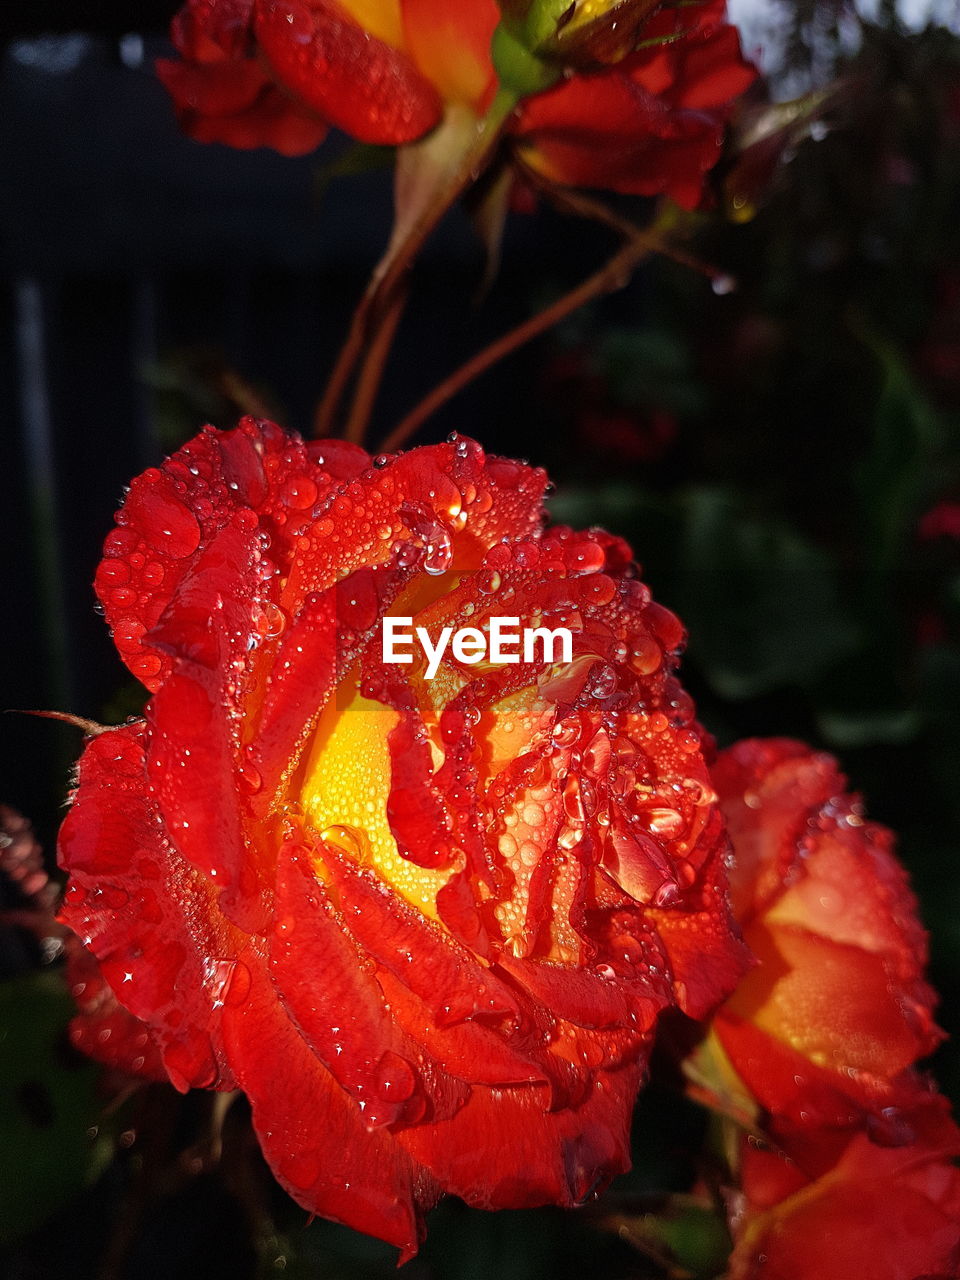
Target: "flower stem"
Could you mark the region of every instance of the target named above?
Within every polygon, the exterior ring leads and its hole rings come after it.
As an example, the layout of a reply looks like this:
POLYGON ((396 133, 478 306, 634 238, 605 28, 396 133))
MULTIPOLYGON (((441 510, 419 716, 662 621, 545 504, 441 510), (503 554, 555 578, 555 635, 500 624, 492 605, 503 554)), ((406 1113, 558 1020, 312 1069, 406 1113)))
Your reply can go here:
POLYGON ((656 224, 645 231, 593 198, 547 182, 535 175, 531 175, 544 195, 563 211, 602 223, 618 233, 626 242, 598 271, 543 310, 493 342, 462 365, 436 387, 405 416, 383 442, 382 449, 389 452, 401 447, 428 417, 477 377, 504 357, 555 325, 588 301, 625 286, 640 261, 654 252, 659 252, 712 278, 720 277, 721 273, 669 242, 656 224))
POLYGON ((502 358, 553 326, 591 299, 624 287, 641 259, 659 247, 655 241, 638 235, 612 256, 602 268, 543 310, 496 340, 465 363, 435 388, 401 420, 383 443, 382 450, 390 452, 402 446, 427 418, 468 384, 502 358))
POLYGON ((517 103, 516 95, 500 90, 483 119, 469 121, 474 138, 451 156, 442 154, 443 137, 438 132, 425 139, 418 154, 426 158, 427 184, 405 215, 398 198, 393 233, 384 255, 376 267, 353 315, 347 337, 335 363, 314 419, 314 436, 332 434, 339 405, 364 350, 377 344, 383 327, 389 332, 378 357, 366 363, 364 376, 374 380, 374 388, 358 387, 357 398, 361 408, 350 415, 352 431, 361 433, 365 425, 364 410, 372 404, 389 346, 400 315, 393 296, 429 235, 459 196, 476 178, 493 151, 517 103), (436 158, 429 154, 432 140, 440 140, 440 156, 436 158), (432 175, 428 172, 431 162, 438 166, 432 175))
POLYGON ((405 282, 401 282, 388 305, 382 322, 374 334, 368 346, 357 379, 356 389, 344 435, 346 440, 359 444, 363 440, 395 333, 403 312, 408 292, 405 282))

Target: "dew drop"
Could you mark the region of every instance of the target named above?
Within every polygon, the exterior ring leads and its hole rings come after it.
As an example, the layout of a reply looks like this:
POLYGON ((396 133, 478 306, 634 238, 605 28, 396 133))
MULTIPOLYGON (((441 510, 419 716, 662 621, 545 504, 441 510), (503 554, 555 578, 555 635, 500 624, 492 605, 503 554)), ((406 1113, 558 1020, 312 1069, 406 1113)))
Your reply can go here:
POLYGON ((312 507, 317 497, 318 489, 316 484, 311 478, 304 476, 290 478, 284 485, 280 494, 281 500, 288 506, 296 510, 304 510, 312 507))
POLYGON ((323 829, 319 834, 322 840, 349 854, 358 860, 362 860, 366 853, 367 845, 366 838, 363 832, 351 826, 336 824, 323 829))
POLYGON ((172 557, 182 559, 192 554, 199 545, 201 537, 200 527, 194 515, 183 503, 173 496, 162 491, 155 491, 146 496, 141 507, 141 520, 147 532, 156 540, 156 544, 172 557))
POLYGON ((425 542, 422 566, 426 573, 435 576, 445 573, 450 568, 453 558, 452 544, 449 534, 438 525, 434 525, 425 535, 425 542))
POLYGON ((579 739, 581 731, 580 721, 575 717, 570 717, 556 723, 553 728, 552 735, 554 743, 561 748, 571 746, 579 739))
POLYGON ((616 594, 616 587, 613 580, 605 574, 598 574, 590 579, 589 583, 585 587, 585 602, 596 607, 600 607, 610 602, 616 594))
POLYGON ((399 568, 411 568, 418 564, 422 557, 422 549, 414 543, 408 541, 395 543, 393 550, 396 563, 399 568))
POLYGON ((476 581, 478 589, 482 594, 493 594, 498 590, 502 581, 501 576, 495 569, 488 568, 479 570, 476 581))
POLYGON ((653 896, 653 904, 659 908, 669 908, 678 904, 680 900, 680 893, 678 885, 674 881, 666 880, 657 888, 653 896))
POLYGON ((662 652, 659 646, 652 637, 642 635, 635 637, 629 663, 633 670, 640 675, 649 675, 656 671, 662 662, 662 652))
POLYGON ((157 675, 161 670, 162 662, 158 654, 146 653, 131 660, 129 665, 133 674, 143 680, 149 679, 157 675))
POLYGON ((377 1092, 384 1101, 404 1102, 411 1097, 416 1087, 417 1079, 414 1069, 404 1058, 388 1049, 380 1058, 376 1071, 376 1082, 377 1092))
POLYGON ((107 585, 118 586, 128 581, 129 577, 129 568, 124 561, 117 559, 103 560, 98 572, 99 579, 107 585))
POLYGON ((611 696, 617 688, 617 677, 614 668, 605 664, 597 669, 591 676, 587 691, 593 698, 601 700, 611 696))
POLYGON ((243 961, 237 960, 234 964, 222 992, 222 997, 225 1004, 231 1007, 237 1007, 245 1003, 249 995, 252 984, 252 976, 250 970, 243 961))
POLYGON ((605 564, 605 554, 602 548, 594 543, 587 543, 576 548, 568 554, 567 561, 568 569, 571 576, 581 576, 597 572, 605 564))
POLYGON ((268 602, 264 606, 256 620, 256 627, 261 636, 268 638, 275 638, 283 633, 286 626, 286 616, 276 603, 268 602))
POLYGON ((671 808, 654 808, 647 811, 644 816, 648 827, 653 833, 667 840, 673 839, 680 835, 685 825, 683 816, 676 810, 671 808))

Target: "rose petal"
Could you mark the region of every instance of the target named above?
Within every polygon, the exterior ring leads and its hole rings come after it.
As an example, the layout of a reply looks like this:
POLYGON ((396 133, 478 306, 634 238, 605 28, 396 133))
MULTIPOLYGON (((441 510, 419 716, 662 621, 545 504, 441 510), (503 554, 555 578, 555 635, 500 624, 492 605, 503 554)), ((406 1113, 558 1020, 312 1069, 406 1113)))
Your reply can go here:
POLYGON ((314 0, 309 6, 297 0, 257 0, 254 18, 255 35, 278 80, 322 117, 360 141, 384 145, 412 142, 437 124, 442 110, 436 91, 404 53, 375 38, 324 0, 314 0))

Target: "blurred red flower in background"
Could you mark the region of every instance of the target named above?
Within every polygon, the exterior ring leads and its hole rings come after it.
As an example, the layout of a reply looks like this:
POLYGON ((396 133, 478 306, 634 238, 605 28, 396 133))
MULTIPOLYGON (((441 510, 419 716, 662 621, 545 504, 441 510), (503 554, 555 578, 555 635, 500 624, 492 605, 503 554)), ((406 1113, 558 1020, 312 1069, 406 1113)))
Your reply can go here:
POLYGON ((905 873, 892 852, 892 832, 864 818, 833 758, 792 740, 745 740, 721 753, 711 773, 737 856, 731 879, 735 914, 759 963, 715 1016, 711 1028, 726 1057, 710 1059, 719 1093, 754 1100, 763 1137, 742 1136, 730 1205, 735 1248, 730 1263, 730 1280, 844 1280, 865 1266, 875 1280, 914 1280, 922 1276, 955 1276, 960 1262, 960 1173, 951 1160, 960 1153, 960 1136, 946 1102, 913 1067, 941 1038, 932 1018, 933 993, 923 980, 927 944, 905 873))
MULTIPOLYGON (((160 60, 157 71, 174 98, 182 128, 194 138, 242 147, 269 146, 290 156, 312 151, 333 125, 361 141, 383 145, 411 144, 438 126, 448 105, 463 106, 479 117, 487 110, 499 86, 489 48, 501 11, 493 0, 454 5, 438 0, 190 0, 173 21, 172 37, 183 61, 160 60)), ((757 73, 741 56, 736 29, 723 23, 723 0, 661 10, 642 27, 643 47, 612 65, 573 74, 554 87, 526 99, 508 129, 522 164, 557 182, 645 194, 666 192, 688 207, 699 202, 704 174, 716 161, 718 145, 734 99, 748 87, 757 73)))
POLYGON ((935 996, 923 978, 927 955, 926 940, 904 870, 894 856, 892 832, 864 819, 860 803, 845 790, 845 780, 833 757, 788 739, 746 740, 721 753, 712 773, 737 858, 731 880, 735 914, 759 963, 713 1020, 715 1033, 752 1097, 768 1112, 810 1125, 849 1125, 871 1114, 878 1125, 885 1109, 897 1103, 901 1087, 912 1094, 911 1076, 900 1075, 935 1047, 941 1037, 931 1017, 935 996))
MULTIPOLYGON (((175 1085, 245 1090, 268 1162, 301 1205, 414 1251, 423 1209, 446 1190, 485 1208, 576 1202, 628 1164, 630 1115, 659 1011, 672 1005, 700 1018, 731 991, 747 962, 729 919, 724 868, 727 846, 690 701, 673 675, 683 628, 634 575, 629 547, 604 533, 542 528, 545 474, 460 440, 373 460, 359 448, 330 440, 307 446, 270 424, 248 419, 234 432, 208 430, 133 482, 97 574, 97 588, 123 660, 152 693, 143 719, 92 736, 80 761, 78 790, 60 836, 60 860, 71 876, 62 917, 94 954, 117 1001, 143 1023, 175 1085), (381 620, 388 611, 429 629, 482 625, 507 611, 527 624, 570 627, 573 661, 465 666, 448 655, 437 674, 383 662, 381 620)), ((125 1023, 132 1070, 153 1064, 142 1038, 125 1023)), ((73 1034, 97 1044, 97 1007, 87 1007, 73 1034)))
POLYGON ((770 1147, 745 1139, 741 1148, 742 1197, 735 1193, 734 1233, 736 1242, 729 1266, 729 1280, 844 1280, 861 1273, 877 1280, 953 1280, 960 1272, 960 1171, 952 1161, 960 1154, 960 1132, 952 1121, 946 1099, 930 1093, 903 1115, 911 1138, 895 1146, 878 1146, 865 1131, 778 1130, 770 1147))
POLYGON ((644 38, 652 43, 611 67, 572 77, 523 103, 516 132, 517 152, 523 163, 559 183, 576 186, 599 187, 630 194, 651 195, 665 192, 684 207, 692 208, 700 201, 705 173, 717 162, 724 129, 734 101, 756 78, 756 70, 742 58, 737 29, 723 22, 724 0, 691 7, 663 8, 644 26, 644 38))

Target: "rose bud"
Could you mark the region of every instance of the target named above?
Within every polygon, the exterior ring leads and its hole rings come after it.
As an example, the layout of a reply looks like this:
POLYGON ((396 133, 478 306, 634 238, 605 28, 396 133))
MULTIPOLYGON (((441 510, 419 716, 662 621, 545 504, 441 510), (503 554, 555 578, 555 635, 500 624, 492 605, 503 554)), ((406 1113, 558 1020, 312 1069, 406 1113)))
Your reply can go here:
POLYGON ((576 1203, 627 1166, 629 1120, 659 1011, 673 1005, 699 1018, 730 992, 747 964, 725 900, 726 841, 690 701, 674 676, 683 628, 637 578, 628 546, 605 533, 543 528, 544 472, 494 457, 464 438, 376 460, 344 442, 303 443, 269 423, 247 419, 234 431, 205 430, 165 463, 133 480, 95 579, 121 657, 152 694, 142 718, 89 739, 58 850, 71 879, 61 916, 94 955, 119 1004, 143 1022, 177 1088, 243 1089, 265 1154, 281 1183, 307 1208, 415 1252, 423 1210, 447 1190, 482 1208, 576 1203), (569 662, 540 650, 490 651, 500 619, 570 634, 569 662), (385 659, 385 619, 425 638, 399 661, 385 659), (442 655, 429 679, 427 649, 442 655))
POLYGON ((662 0, 500 0, 504 24, 526 49, 539 58, 582 69, 592 69, 600 65, 616 63, 635 51, 642 42, 645 23, 662 7, 662 0))
POLYGON ((572 76, 522 102, 512 138, 515 155, 525 168, 563 185, 604 188, 627 194, 666 195, 685 208, 695 208, 703 197, 706 174, 718 160, 725 129, 737 99, 756 78, 756 69, 742 57, 737 29, 723 21, 725 5, 719 0, 689 7, 665 8, 650 17, 643 29, 643 46, 610 67, 572 76))
POLYGON ((905 872, 893 853, 893 834, 866 819, 833 758, 792 740, 745 740, 722 752, 711 772, 736 854, 731 883, 735 914, 758 964, 713 1019, 713 1032, 741 1083, 765 1111, 800 1125, 845 1126, 867 1121, 877 1140, 902 1141, 898 1107, 912 1105, 918 1085, 909 1068, 942 1038, 932 1019, 934 994, 924 980, 927 942, 905 872))

